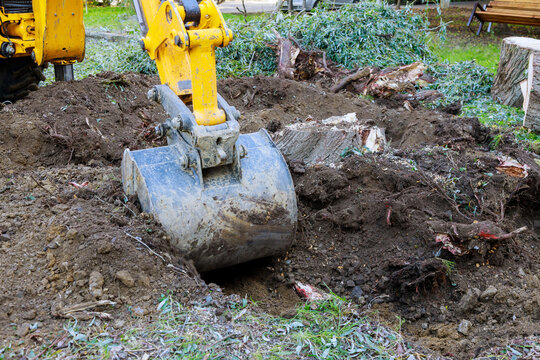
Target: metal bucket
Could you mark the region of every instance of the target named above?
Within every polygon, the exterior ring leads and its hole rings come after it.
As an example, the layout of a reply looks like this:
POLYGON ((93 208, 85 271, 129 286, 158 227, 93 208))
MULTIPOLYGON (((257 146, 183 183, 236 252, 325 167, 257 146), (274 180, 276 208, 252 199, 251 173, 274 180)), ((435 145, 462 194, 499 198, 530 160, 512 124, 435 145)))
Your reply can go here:
POLYGON ((236 145, 236 158, 233 164, 202 170, 199 158, 193 149, 178 144, 135 151, 125 150, 122 162, 122 176, 125 194, 138 194, 143 211, 154 214, 171 237, 171 243, 187 258, 192 260, 199 271, 203 272, 285 252, 294 240, 297 218, 297 208, 293 182, 285 161, 264 128, 257 133, 239 135, 236 145), (186 159, 193 159, 186 165, 186 159))

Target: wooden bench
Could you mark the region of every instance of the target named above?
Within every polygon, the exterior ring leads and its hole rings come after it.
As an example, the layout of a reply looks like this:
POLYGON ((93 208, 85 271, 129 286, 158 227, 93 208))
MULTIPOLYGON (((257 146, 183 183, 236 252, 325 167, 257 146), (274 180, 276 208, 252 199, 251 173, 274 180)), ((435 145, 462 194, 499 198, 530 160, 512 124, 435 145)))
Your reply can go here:
POLYGON ((477 33, 479 35, 485 23, 489 23, 488 32, 490 31, 492 22, 501 23, 522 25, 535 26, 540 26, 540 0, 494 0, 485 5, 481 6, 479 2, 477 2, 475 4, 470 17, 467 24, 469 28, 474 18, 478 19, 480 23, 477 33))

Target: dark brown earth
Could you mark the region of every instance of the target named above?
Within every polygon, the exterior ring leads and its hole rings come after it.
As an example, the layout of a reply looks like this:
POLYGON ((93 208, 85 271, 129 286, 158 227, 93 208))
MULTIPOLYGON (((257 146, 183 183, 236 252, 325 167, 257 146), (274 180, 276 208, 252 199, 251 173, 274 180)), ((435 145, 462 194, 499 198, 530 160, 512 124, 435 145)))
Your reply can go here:
POLYGON ((139 317, 152 318, 158 296, 172 290, 185 303, 206 297, 210 283, 216 282, 227 292, 254 299, 263 311, 288 316, 300 300, 291 288, 296 281, 320 286, 362 304, 365 310, 385 322, 395 325, 397 316, 406 321, 402 328, 411 338, 436 351, 455 358, 469 358, 490 347, 540 333, 540 168, 537 158, 506 142, 506 147, 493 151, 489 149, 490 133, 476 121, 423 109, 387 108, 348 94, 329 94, 316 85, 264 77, 221 81, 220 92, 243 113, 242 130, 248 132, 264 127, 273 132, 285 125, 310 118, 319 119, 353 112, 366 123, 384 127, 391 146, 384 153, 345 157, 335 169, 291 164, 299 205, 299 225, 295 243, 284 258, 265 259, 214 273, 200 275, 167 245, 167 237, 151 217, 139 212, 137 201, 123 196, 118 167, 123 150, 159 145, 149 130, 166 116, 160 108, 147 100, 145 94, 156 79, 139 75, 104 74, 78 82, 57 84, 42 88, 23 101, 4 107, 0 113, 0 211, 0 262, 5 274, 0 279, 0 338, 10 341, 21 337, 28 342, 36 341, 25 333, 25 326, 39 322, 42 335, 61 329, 64 320, 56 316, 60 307, 98 299, 114 300, 119 305, 100 309, 126 321, 139 317), (528 229, 509 239, 484 242, 485 255, 474 251, 462 256, 453 255, 435 242, 434 221, 450 226, 488 220, 507 233, 525 225, 528 229), (504 154, 529 167, 527 178, 519 179, 497 171, 498 157, 504 154), (88 287, 93 271, 103 276, 102 295, 93 296, 88 287), (464 320, 472 322, 467 336, 457 332, 458 324, 464 320), (133 237, 138 237, 164 259, 150 252, 133 237), (491 284, 497 291, 477 297, 491 284), (68 183, 89 184, 78 189, 68 183))

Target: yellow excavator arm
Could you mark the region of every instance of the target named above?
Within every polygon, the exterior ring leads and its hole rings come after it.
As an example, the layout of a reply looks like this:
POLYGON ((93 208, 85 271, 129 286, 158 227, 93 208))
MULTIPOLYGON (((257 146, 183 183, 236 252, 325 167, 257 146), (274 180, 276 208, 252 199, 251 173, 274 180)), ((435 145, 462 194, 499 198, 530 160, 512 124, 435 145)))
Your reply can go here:
POLYGON ((168 85, 176 94, 184 99, 191 99, 193 104, 193 112, 198 125, 214 125, 224 123, 226 119, 224 111, 218 108, 217 93, 215 48, 227 46, 233 37, 232 31, 227 28, 220 12, 212 0, 184 0, 181 5, 171 0, 162 1, 156 0, 134 0, 135 7, 143 35, 141 42, 142 46, 156 63, 162 84, 168 85))

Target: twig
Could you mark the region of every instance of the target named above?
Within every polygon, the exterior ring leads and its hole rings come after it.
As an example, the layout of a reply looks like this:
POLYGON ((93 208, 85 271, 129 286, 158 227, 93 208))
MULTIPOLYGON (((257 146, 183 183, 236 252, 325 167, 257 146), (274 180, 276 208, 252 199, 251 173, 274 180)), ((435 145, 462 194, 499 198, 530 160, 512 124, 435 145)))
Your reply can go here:
POLYGON ((248 21, 247 20, 247 12, 245 4, 245 2, 246 1, 242 0, 243 11, 237 7, 236 8, 239 12, 243 14, 244 20, 247 24, 248 21))
POLYGON ((34 360, 39 359, 44 353, 59 342, 67 337, 67 334, 65 334, 61 337, 56 338, 53 342, 46 347, 39 353, 32 359, 34 360))
POLYGON ((419 167, 418 171, 419 173, 423 178, 427 185, 437 190, 444 198, 449 204, 453 206, 455 211, 461 216, 466 219, 470 221, 473 221, 473 219, 463 214, 459 209, 459 205, 447 195, 445 191, 435 181, 430 181, 421 169, 419 167))
POLYGON ((30 175, 31 179, 40 187, 50 194, 51 195, 53 195, 53 193, 47 189, 37 180, 32 176, 34 175, 30 175))
POLYGON ((165 263, 167 267, 171 268, 176 271, 184 274, 188 273, 184 270, 166 261, 164 257, 153 250, 145 243, 144 243, 140 237, 136 236, 134 236, 126 232, 125 233, 126 235, 131 238, 135 240, 145 247, 154 255, 158 257, 165 263))
POLYGON ((72 157, 74 152, 74 148, 72 148, 70 154, 67 164, 68 165, 69 165, 71 160, 72 160, 72 157))
POLYGON ((136 236, 134 236, 126 232, 125 233, 126 235, 131 238, 135 240, 148 249, 151 253, 160 258, 163 262, 167 263, 167 262, 164 257, 153 250, 145 243, 144 243, 140 237, 136 236))

